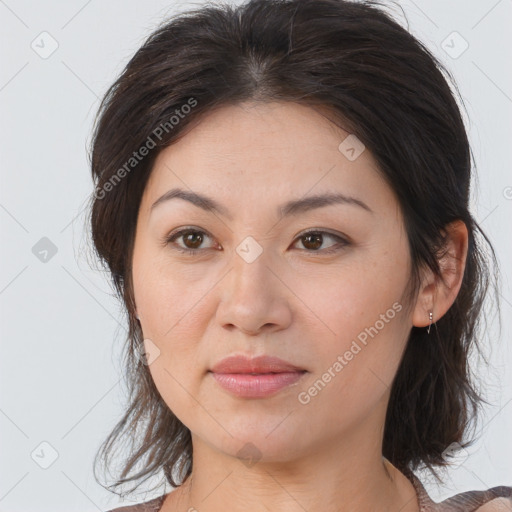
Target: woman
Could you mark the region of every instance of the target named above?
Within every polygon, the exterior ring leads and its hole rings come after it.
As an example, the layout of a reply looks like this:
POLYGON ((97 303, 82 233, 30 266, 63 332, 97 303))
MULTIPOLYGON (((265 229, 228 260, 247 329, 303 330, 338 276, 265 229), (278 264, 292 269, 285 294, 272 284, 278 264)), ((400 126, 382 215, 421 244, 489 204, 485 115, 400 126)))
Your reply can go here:
POLYGON ((463 122, 440 64, 415 38, 374 5, 337 0, 253 0, 239 7, 206 7, 176 17, 153 34, 131 60, 102 103, 92 147, 92 169, 96 187, 91 214, 93 242, 126 306, 130 326, 126 356, 131 388, 129 409, 101 448, 107 464, 117 443, 130 438, 132 450, 115 485, 151 477, 161 470, 175 491, 121 511, 349 511, 512 510, 512 487, 462 493, 436 506, 413 471, 424 466, 433 472, 449 464, 450 454, 468 446, 467 431, 482 401, 469 377, 468 353, 477 342, 477 324, 490 275, 481 244, 488 241, 468 210, 471 172, 470 150, 463 122))

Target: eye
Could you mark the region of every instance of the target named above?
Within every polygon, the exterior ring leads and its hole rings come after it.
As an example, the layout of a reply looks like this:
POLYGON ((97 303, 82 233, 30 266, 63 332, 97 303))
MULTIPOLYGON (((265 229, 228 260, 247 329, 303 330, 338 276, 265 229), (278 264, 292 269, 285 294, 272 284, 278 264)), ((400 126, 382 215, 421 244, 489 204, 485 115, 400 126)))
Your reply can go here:
POLYGON ((305 246, 307 251, 312 252, 318 252, 324 254, 328 254, 339 251, 345 246, 350 244, 345 238, 326 231, 318 230, 311 230, 300 235, 297 240, 301 241, 302 245, 305 246), (330 246, 326 249, 320 250, 317 249, 322 246, 325 238, 330 238, 338 241, 338 243, 330 246))
MULTIPOLYGON (((342 236, 325 231, 319 230, 310 230, 300 235, 296 240, 301 242, 307 252, 326 254, 335 253, 351 243, 342 236), (325 249, 320 249, 324 242, 324 238, 330 238, 338 242, 325 249)), ((205 238, 212 238, 205 231, 193 228, 185 228, 166 236, 163 240, 163 245, 166 246, 170 244, 174 245, 173 249, 183 253, 197 255, 206 248, 200 248, 205 238), (179 239, 182 240, 183 246, 175 242, 179 239)))
POLYGON ((166 237, 164 241, 164 246, 174 242, 175 247, 174 248, 180 252, 191 254, 197 254, 201 249, 198 248, 204 240, 205 236, 209 238, 208 234, 201 230, 190 228, 182 229, 166 237), (182 238, 186 247, 183 247, 175 243, 175 240, 182 238))

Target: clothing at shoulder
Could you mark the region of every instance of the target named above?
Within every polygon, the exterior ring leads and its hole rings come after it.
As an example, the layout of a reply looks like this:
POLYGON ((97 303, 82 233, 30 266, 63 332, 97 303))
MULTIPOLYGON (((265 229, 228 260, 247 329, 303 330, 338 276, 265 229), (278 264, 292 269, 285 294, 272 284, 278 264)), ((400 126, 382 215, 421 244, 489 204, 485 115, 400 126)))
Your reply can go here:
POLYGON ((106 511, 107 512, 158 512, 163 504, 165 498, 168 494, 165 494, 158 497, 142 503, 138 504, 120 507, 106 511))
POLYGON ((434 502, 430 497, 419 479, 412 473, 407 475, 413 484, 417 493, 420 508, 420 512, 507 512, 512 511, 512 486, 497 486, 486 490, 464 491, 438 503, 434 502))
MULTIPOLYGON (((435 503, 430 497, 420 480, 412 473, 406 475, 412 483, 416 491, 420 508, 420 512, 507 512, 512 511, 512 486, 498 486, 486 490, 474 491, 468 491, 457 494, 439 503, 435 503)), ((159 512, 164 500, 167 495, 165 494, 156 498, 139 504, 121 507, 110 510, 106 512, 159 512)))

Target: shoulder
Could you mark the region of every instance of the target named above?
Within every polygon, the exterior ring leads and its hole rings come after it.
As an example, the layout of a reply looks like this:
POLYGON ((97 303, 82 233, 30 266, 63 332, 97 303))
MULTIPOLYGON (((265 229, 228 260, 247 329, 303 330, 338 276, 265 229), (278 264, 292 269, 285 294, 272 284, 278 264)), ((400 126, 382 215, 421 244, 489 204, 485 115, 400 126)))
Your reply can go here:
MULTIPOLYGON (((440 504, 448 510, 473 510, 476 512, 512 512, 512 487, 508 486, 498 486, 484 490, 466 491, 458 494, 444 501, 440 504)), ((442 507, 440 510, 444 510, 442 507)))
POLYGON ((164 500, 167 495, 165 494, 158 497, 145 502, 133 505, 124 506, 112 509, 105 512, 158 512, 163 504, 164 500))
POLYGON ((474 512, 512 512, 512 487, 503 485, 483 490, 475 490, 462 492, 438 503, 432 500, 421 482, 413 472, 405 476, 408 476, 416 489, 421 512, 465 512, 469 511, 474 512))
POLYGON ((499 498, 493 499, 487 503, 477 509, 475 512, 507 512, 512 511, 512 498, 505 498, 501 497, 499 498))

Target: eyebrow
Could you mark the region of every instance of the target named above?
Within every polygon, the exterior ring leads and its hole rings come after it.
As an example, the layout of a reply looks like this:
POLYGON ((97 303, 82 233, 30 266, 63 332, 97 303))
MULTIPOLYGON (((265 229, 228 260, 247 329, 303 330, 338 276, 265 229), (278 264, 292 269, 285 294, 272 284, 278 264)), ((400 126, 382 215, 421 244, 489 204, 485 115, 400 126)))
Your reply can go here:
MULTIPOLYGON (((277 207, 277 213, 284 217, 289 216, 334 204, 341 204, 357 206, 373 214, 374 213, 369 206, 359 199, 339 193, 326 193, 289 201, 277 207)), ((208 212, 216 213, 229 219, 234 220, 232 216, 226 208, 213 199, 198 193, 178 188, 175 188, 168 191, 159 198, 152 204, 150 213, 159 205, 172 199, 178 198, 187 201, 200 208, 208 212)))

